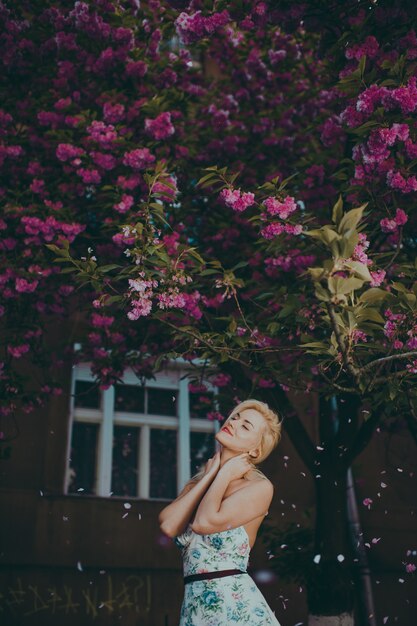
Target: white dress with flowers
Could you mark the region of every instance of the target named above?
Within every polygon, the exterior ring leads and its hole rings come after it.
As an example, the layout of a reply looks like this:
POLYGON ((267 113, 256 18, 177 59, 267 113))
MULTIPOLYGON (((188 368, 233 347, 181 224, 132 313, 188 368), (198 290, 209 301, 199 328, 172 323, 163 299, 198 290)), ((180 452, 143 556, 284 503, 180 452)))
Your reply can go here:
MULTIPOLYGON (((245 573, 218 578, 199 580, 185 584, 184 597, 181 609, 179 626, 227 626, 231 624, 253 626, 281 626, 262 594, 249 574, 245 573)), ((247 570, 250 550, 249 538, 243 525, 238 527, 209 534, 196 534, 189 524, 183 534, 174 537, 175 544, 181 549, 183 561, 183 572, 184 576, 206 572, 233 569, 247 570)))

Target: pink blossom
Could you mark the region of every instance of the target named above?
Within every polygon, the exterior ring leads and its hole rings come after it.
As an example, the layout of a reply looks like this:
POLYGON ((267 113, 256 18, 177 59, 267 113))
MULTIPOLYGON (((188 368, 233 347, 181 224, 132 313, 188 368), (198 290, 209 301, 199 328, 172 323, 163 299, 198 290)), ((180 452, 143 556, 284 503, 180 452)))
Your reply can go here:
POLYGON ((156 157, 152 154, 148 148, 138 148, 131 151, 125 153, 122 160, 123 164, 131 167, 134 169, 139 170, 144 169, 148 167, 154 162, 156 157))
POLYGON ((276 386, 276 384, 274 381, 269 378, 260 378, 258 381, 258 387, 263 388, 272 388, 276 386))
POLYGON ((223 387, 227 386, 231 383, 232 379, 230 375, 225 373, 218 373, 212 380, 213 385, 217 386, 218 387, 223 387))
POLYGON ((232 189, 225 187, 220 193, 220 197, 227 205, 231 207, 236 211, 241 212, 250 206, 254 204, 255 197, 252 192, 247 192, 241 193, 241 189, 232 189))
POLYGON ((17 292, 22 293, 31 293, 35 290, 39 283, 38 279, 33 281, 34 282, 30 282, 23 278, 16 278, 15 284, 15 288, 17 292))
POLYGON ((217 420, 220 422, 224 421, 225 418, 220 412, 216 411, 211 411, 206 414, 207 419, 208 419, 212 421, 217 420))
POLYGON ((120 103, 116 103, 106 102, 103 107, 103 116, 105 121, 111 123, 117 123, 123 120, 125 112, 125 106, 120 103))
POLYGON ((107 328, 113 324, 115 318, 113 316, 109 316, 103 315, 96 313, 93 312, 91 315, 91 321, 93 325, 93 326, 101 328, 107 328))
POLYGON ((230 17, 228 12, 225 8, 221 13, 214 13, 210 16, 206 17, 202 15, 201 10, 199 10, 192 14, 188 14, 185 12, 180 13, 180 14, 175 21, 175 26, 178 34, 185 45, 192 43, 207 35, 210 35, 230 21, 230 17))
POLYGON ((130 58, 125 68, 126 75, 136 78, 142 78, 146 74, 148 69, 148 65, 144 61, 140 60, 136 61, 132 61, 130 58))
POLYGON ((411 573, 415 571, 416 571, 416 565, 415 565, 411 563, 407 563, 405 568, 407 573, 411 573))
POLYGON ((113 208, 117 211, 122 214, 125 213, 133 206, 134 202, 134 197, 130 195, 126 194, 123 194, 122 197, 121 201, 117 204, 113 205, 113 208))
POLYGON ((371 288, 372 287, 378 287, 381 285, 385 278, 386 274, 385 270, 381 269, 380 270, 370 271, 370 274, 372 279, 370 283, 371 288))
POLYGON ((110 149, 114 147, 118 138, 117 132, 112 124, 106 124, 102 121, 94 120, 87 128, 87 130, 90 134, 91 139, 92 139, 103 148, 106 149, 106 148, 110 149))
POLYGON ((102 178, 98 170, 94 169, 78 168, 77 173, 82 179, 84 183, 89 184, 97 184, 101 182, 102 178))
POLYGON ((18 346, 7 345, 7 350, 11 356, 15 357, 16 358, 21 358, 22 355, 28 352, 30 348, 29 344, 22 344, 18 346))
POLYGON ((400 172, 395 172, 394 170, 390 170, 387 174, 387 182, 390 187, 397 189, 405 193, 409 193, 417 190, 417 179, 415 176, 411 176, 406 179, 400 172))
POLYGON ((197 384, 189 381, 188 385, 188 389, 190 393, 203 393, 207 391, 207 387, 208 386, 203 383, 199 383, 197 384))
POLYGON ((171 112, 163 112, 154 119, 146 118, 145 121, 145 131, 149 133, 154 139, 159 140, 165 139, 174 134, 175 130, 174 126, 171 122, 171 112))
POLYGON ((403 225, 407 222, 408 218, 406 213, 401 209, 397 208, 395 217, 392 219, 387 218, 383 218, 380 222, 381 230, 386 233, 397 231, 398 227, 403 225))
POLYGON ((371 504, 372 506, 373 500, 370 498, 365 498, 363 501, 363 505, 367 507, 370 509, 371 504))
POLYGON ((370 59, 374 59, 377 55, 379 51, 379 44, 374 36, 368 36, 365 41, 359 44, 356 44, 346 49, 345 53, 346 59, 355 59, 359 61, 363 55, 370 59))
POLYGON ((90 155, 94 163, 103 169, 109 171, 115 168, 117 164, 117 159, 113 155, 104 153, 97 151, 91 151, 90 155))
POLYGON ((59 160, 65 162, 71 159, 78 158, 86 154, 84 150, 71 144, 59 143, 56 149, 56 155, 59 160))
POLYGON ((286 196, 282 202, 277 197, 269 197, 263 202, 267 210, 268 214, 273 216, 277 215, 282 219, 287 219, 289 215, 293 213, 298 207, 296 203, 294 198, 290 196, 286 196))

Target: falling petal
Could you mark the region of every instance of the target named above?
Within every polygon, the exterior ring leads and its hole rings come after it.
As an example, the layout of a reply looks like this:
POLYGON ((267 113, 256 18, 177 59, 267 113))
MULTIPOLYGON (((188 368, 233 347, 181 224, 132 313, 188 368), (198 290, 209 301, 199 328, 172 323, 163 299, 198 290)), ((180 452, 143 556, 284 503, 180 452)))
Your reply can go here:
POLYGON ((319 563, 321 559, 321 555, 319 554, 318 554, 314 556, 313 561, 317 564, 319 563))
POLYGON ((132 507, 131 503, 125 502, 127 503, 123 503, 125 504, 123 505, 125 509, 130 509, 132 507))
POLYGON ((82 565, 80 561, 78 561, 77 564, 77 568, 79 571, 83 571, 82 565))
POLYGON ((340 554, 337 556, 337 560, 340 562, 344 561, 345 558, 344 555, 340 554))

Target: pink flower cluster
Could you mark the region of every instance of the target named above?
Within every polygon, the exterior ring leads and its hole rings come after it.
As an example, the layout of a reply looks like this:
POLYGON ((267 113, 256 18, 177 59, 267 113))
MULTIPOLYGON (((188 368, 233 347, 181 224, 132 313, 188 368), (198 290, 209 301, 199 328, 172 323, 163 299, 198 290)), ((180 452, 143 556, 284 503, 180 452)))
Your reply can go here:
POLYGON ((130 195, 126 194, 123 194, 121 199, 120 202, 114 205, 113 206, 114 209, 121 214, 125 213, 133 206, 134 202, 134 197, 130 195))
POLYGON ((25 244, 40 244, 44 242, 51 242, 56 238, 60 239, 63 235, 71 244, 77 235, 86 229, 86 225, 73 223, 71 224, 60 222, 50 215, 44 220, 37 217, 23 216, 20 223, 23 225, 24 231, 30 237, 24 237, 25 244))
POLYGON ((387 218, 383 218, 380 222, 381 230, 386 233, 393 232, 397 231, 399 226, 403 225, 407 222, 408 218, 405 212, 401 209, 397 208, 395 217, 391 219, 387 218))
MULTIPOLYGON (((393 313, 390 309, 386 309, 384 313, 387 320, 384 326, 384 334, 389 340, 393 341, 396 337, 400 330, 401 325, 406 322, 407 318, 406 314, 402 313, 393 313)), ((394 343, 394 347, 398 348, 402 347, 403 343, 399 341, 400 345, 394 343)))
POLYGON ((389 170, 387 174, 387 182, 390 187, 398 190, 404 193, 408 193, 412 192, 417 191, 417 177, 413 175, 406 178, 399 171, 389 170))
POLYGON ((152 308, 152 297, 154 294, 153 289, 158 286, 158 281, 154 280, 146 280, 142 278, 133 279, 129 279, 129 295, 131 298, 131 303, 132 309, 127 313, 127 317, 131 320, 136 320, 140 317, 149 315, 152 308))
MULTIPOLYGON (((370 244, 365 234, 363 232, 358 234, 359 239, 357 244, 354 249, 352 256, 349 260, 358 261, 368 266, 372 265, 373 263, 372 259, 369 258, 366 252, 370 244)), ((377 287, 381 285, 385 278, 386 274, 385 270, 379 269, 381 270, 370 270, 370 274, 372 279, 370 283, 370 287, 377 287)))
POLYGON ((183 308, 185 305, 185 300, 182 293, 179 291, 178 287, 170 287, 166 291, 161 293, 157 295, 158 304, 159 308, 163 309, 172 308, 183 308))
POLYGON ((284 233, 292 235, 297 235, 301 234, 302 230, 302 225, 294 225, 286 223, 280 223, 276 222, 268 225, 261 230, 261 235, 266 239, 272 239, 277 236, 284 233))
POLYGON ((379 51, 379 44, 377 40, 374 36, 368 36, 365 41, 359 44, 354 45, 346 49, 345 53, 346 59, 355 59, 359 61, 363 55, 370 59, 374 59, 378 55, 379 51))
POLYGON ((35 291, 39 283, 38 279, 33 281, 34 282, 29 282, 29 281, 23 278, 16 278, 15 284, 15 288, 17 292, 22 293, 31 293, 35 291))
POLYGON ((212 381, 213 385, 217 386, 218 387, 224 387, 230 385, 232 379, 230 375, 225 373, 220 373, 213 377, 212 381))
POLYGON ((125 165, 129 166, 133 169, 137 170, 141 170, 151 166, 151 164, 155 162, 155 157, 148 148, 137 148, 124 154, 122 162, 125 165))
POLYGON ((263 203, 267 210, 267 214, 273 216, 277 216, 282 219, 286 219, 298 208, 296 203, 293 197, 288 196, 282 201, 275 197, 268 197, 263 203))
POLYGON ((219 13, 214 13, 210 16, 206 17, 202 15, 201 10, 196 11, 195 13, 190 15, 185 12, 180 13, 175 22, 176 31, 185 45, 195 42, 207 35, 211 35, 231 20, 228 12, 226 9, 219 13))
POLYGON ((145 131, 149 133, 155 140, 162 140, 167 138, 175 133, 175 129, 171 121, 171 112, 163 112, 154 119, 146 118, 145 121, 145 131))
POLYGON ((250 206, 254 205, 255 197, 252 192, 246 192, 242 193, 240 189, 232 189, 227 187, 222 189, 219 196, 225 203, 236 211, 241 212, 250 206))
POLYGON ((288 250, 287 254, 274 257, 269 257, 265 259, 265 273, 272 278, 279 276, 279 269, 285 272, 294 271, 300 273, 314 264, 316 257, 313 255, 302 255, 300 249, 296 248, 293 248, 288 250))
MULTIPOLYGON (((269 220, 270 217, 278 217, 283 220, 288 218, 298 207, 293 197, 287 195, 282 201, 276 197, 269 197, 262 202, 267 210, 261 213, 261 220, 264 221, 269 220)), ((281 222, 273 222, 261 229, 260 234, 266 239, 272 239, 281 234, 299 235, 302 231, 302 226, 299 224, 294 225, 289 223, 281 222)))
POLYGON ((94 120, 87 128, 91 139, 98 144, 104 149, 110 149, 115 148, 118 137, 115 127, 111 124, 106 124, 101 121, 94 120))
POLYGON ((216 420, 220 422, 222 422, 226 419, 225 418, 220 412, 216 411, 211 411, 206 414, 207 419, 208 419, 212 421, 216 420))
POLYGON ((56 156, 60 161, 64 162, 72 160, 72 165, 80 165, 81 161, 80 157, 86 154, 83 149, 68 143, 59 143, 56 149, 56 156))

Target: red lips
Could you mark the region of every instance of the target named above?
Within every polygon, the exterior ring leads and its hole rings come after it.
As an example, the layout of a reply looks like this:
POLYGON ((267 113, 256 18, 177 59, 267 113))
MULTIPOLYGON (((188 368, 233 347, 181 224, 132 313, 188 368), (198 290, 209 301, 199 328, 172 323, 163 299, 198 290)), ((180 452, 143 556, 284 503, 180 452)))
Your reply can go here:
POLYGON ((232 434, 230 430, 229 430, 227 426, 226 426, 222 428, 222 430, 229 433, 230 434, 232 434))

